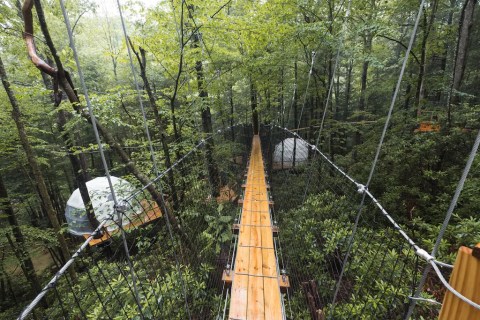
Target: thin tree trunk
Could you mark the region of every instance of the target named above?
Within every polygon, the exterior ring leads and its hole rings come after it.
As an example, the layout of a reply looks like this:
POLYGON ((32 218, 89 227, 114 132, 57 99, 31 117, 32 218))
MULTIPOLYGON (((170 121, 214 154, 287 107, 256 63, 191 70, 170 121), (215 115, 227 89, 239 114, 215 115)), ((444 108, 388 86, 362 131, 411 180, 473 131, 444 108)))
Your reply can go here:
POLYGON ((460 97, 456 92, 460 89, 462 82, 466 65, 470 33, 473 25, 474 11, 477 0, 466 0, 462 10, 459 24, 458 39, 456 51, 456 56, 453 77, 452 91, 453 91, 452 103, 457 103, 460 101, 460 97))
MULTIPOLYGON (((298 102, 297 90, 295 90, 294 93, 293 102, 294 122, 294 128, 296 127, 298 123, 297 114, 297 100, 298 102)), ((297 140, 295 136, 293 141, 292 164, 293 169, 295 167, 296 159, 296 146, 297 140)), ((297 63, 295 60, 294 67, 294 83, 298 83, 298 70, 297 63)))
POLYGON ((252 114, 252 122, 254 136, 259 134, 259 122, 258 118, 257 101, 257 92, 252 78, 250 78, 250 99, 252 114))
POLYGON ((234 110, 233 91, 233 85, 230 85, 230 92, 229 96, 230 108, 230 128, 232 141, 235 141, 235 136, 234 127, 234 110))
MULTIPOLYGON (((170 154, 170 150, 166 138, 164 126, 164 122, 159 113, 155 98, 148 79, 146 72, 146 51, 141 47, 139 47, 140 54, 136 51, 130 39, 128 38, 129 44, 137 59, 140 69, 140 75, 144 83, 144 87, 148 97, 150 106, 154 114, 155 122, 160 138, 161 143, 165 158, 165 164, 166 168, 170 168, 172 165, 170 154)), ((171 193, 172 193, 173 206, 176 211, 179 207, 179 202, 175 184, 174 174, 173 170, 169 170, 168 175, 171 193)))
MULTIPOLYGON (((86 210, 87 217, 93 230, 94 230, 98 227, 99 223, 96 218, 86 183, 89 179, 86 173, 86 169, 82 167, 80 159, 75 155, 73 153, 74 148, 69 136, 66 131, 65 127, 67 123, 67 112, 64 110, 60 110, 57 114, 57 118, 58 130, 67 148, 68 152, 68 157, 73 169, 74 176, 78 186, 80 194, 86 210)), ((54 106, 58 106, 57 101, 54 106)))
MULTIPOLYGON (((69 258, 69 251, 66 240, 61 232, 61 228, 51 201, 49 197, 47 187, 38 163, 35 152, 31 146, 27 135, 25 129, 18 103, 11 89, 4 67, 2 60, 0 56, 0 74, 3 86, 8 96, 12 109, 12 117, 16 124, 19 136, 20 142, 26 154, 28 162, 34 176, 40 196, 44 205, 50 222, 55 231, 63 257, 64 261, 69 258)), ((69 268, 69 272, 73 280, 77 277, 73 268, 69 268)))
POLYGON ((349 107, 351 96, 351 84, 352 80, 353 64, 353 60, 350 60, 347 69, 346 81, 345 98, 345 105, 343 111, 343 115, 342 120, 346 121, 349 115, 349 107))
MULTIPOLYGON (((174 134, 175 141, 179 142, 180 134, 177 127, 177 123, 175 113, 176 103, 177 99, 176 99, 178 92, 180 84, 180 78, 183 71, 184 49, 185 45, 184 40, 184 8, 185 4, 183 0, 180 6, 181 10, 180 15, 180 22, 179 26, 180 26, 179 34, 180 38, 179 40, 180 46, 180 50, 178 70, 175 80, 173 93, 170 99, 170 106, 172 119, 172 123, 174 134)), ((181 157, 180 152, 176 151, 177 160, 181 157)))
MULTIPOLYGON (((22 9, 25 22, 25 30, 24 37, 27 44, 28 53, 36 67, 55 78, 58 79, 60 85, 65 92, 75 111, 88 121, 89 123, 93 124, 93 120, 87 112, 83 109, 69 76, 65 71, 49 33, 41 5, 39 0, 26 0, 22 9), (42 31, 46 42, 55 60, 57 70, 49 66, 37 56, 33 38, 33 21, 32 12, 33 1, 35 2, 37 13, 42 31)), ((117 154, 129 172, 137 178, 141 184, 147 186, 147 190, 160 207, 162 206, 161 196, 149 179, 140 171, 120 145, 106 128, 95 118, 95 123, 100 134, 104 139, 117 154)), ((169 220, 185 242, 191 248, 193 248, 189 237, 183 230, 174 215, 168 210, 166 214, 169 220)))
MULTIPOLYGON (((205 82, 202 61, 197 60, 195 66, 197 78, 197 85, 202 108, 202 129, 204 133, 208 135, 213 133, 211 114, 208 99, 208 93, 204 86, 205 82)), ((219 194, 219 174, 217 165, 213 157, 214 143, 213 138, 206 140, 205 147, 205 155, 207 163, 208 174, 211 187, 211 193, 213 197, 217 197, 219 194)), ((194 47, 199 47, 199 37, 198 33, 193 36, 194 47)))
MULTIPOLYGON (((369 63, 370 63, 369 58, 370 57, 368 57, 364 59, 362 66, 361 82, 361 86, 359 104, 359 109, 363 111, 364 109, 365 111, 366 103, 366 95, 368 75, 369 63)), ((371 52, 373 37, 371 34, 367 34, 364 38, 364 54, 368 56, 371 52)))
MULTIPOLYGON (((449 76, 446 72, 447 68, 447 61, 450 60, 449 56, 453 55, 453 47, 450 41, 446 41, 444 45, 444 51, 443 55, 441 59, 440 68, 441 74, 443 74, 443 81, 444 85, 448 82, 449 76)), ((449 12, 446 25, 449 29, 453 23, 453 18, 456 4, 457 0, 450 0, 449 12)), ((437 93, 437 97, 436 98, 437 102, 446 102, 445 95, 445 90, 442 89, 441 91, 437 93)))
POLYGON ((7 237, 20 263, 21 268, 34 293, 37 294, 42 290, 41 286, 36 274, 32 260, 26 247, 25 240, 13 208, 10 201, 6 187, 4 183, 2 175, 0 175, 0 203, 2 211, 4 212, 11 227, 15 241, 15 245, 11 240, 10 236, 7 232, 7 237))
POLYGON ((417 81, 417 85, 415 97, 415 106, 417 109, 417 116, 419 116, 421 112, 421 101, 423 100, 425 93, 424 83, 426 74, 426 68, 427 46, 428 39, 435 20, 436 12, 438 5, 438 1, 434 0, 431 4, 431 11, 429 19, 424 11, 423 18, 423 34, 421 46, 421 53, 419 71, 417 81))

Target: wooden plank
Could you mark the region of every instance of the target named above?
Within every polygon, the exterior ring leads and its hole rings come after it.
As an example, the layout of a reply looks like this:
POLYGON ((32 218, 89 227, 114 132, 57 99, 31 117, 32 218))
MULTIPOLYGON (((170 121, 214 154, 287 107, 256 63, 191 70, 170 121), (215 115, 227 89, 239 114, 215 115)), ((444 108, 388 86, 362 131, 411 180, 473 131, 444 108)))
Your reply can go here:
POLYGON ((249 277, 248 295, 247 314, 247 320, 265 320, 265 304, 266 302, 264 298, 264 282, 262 277, 249 277))
POLYGON ((250 246, 250 241, 251 231, 252 227, 248 226, 242 226, 240 229, 240 233, 239 237, 238 246, 241 247, 250 246))
POLYGON ((273 249, 262 249, 262 273, 264 276, 273 277, 277 277, 278 273, 277 274, 276 259, 275 254, 273 249))
POLYGON ((282 319, 282 308, 280 291, 278 282, 278 278, 264 278, 264 299, 265 307, 264 305, 265 315, 265 320, 277 320, 282 319))
POLYGON ((229 315, 229 319, 253 320, 258 319, 282 319, 282 307, 276 259, 273 240, 272 225, 270 217, 269 199, 267 189, 268 185, 266 181, 259 137, 255 136, 252 142, 252 149, 248 169, 246 175, 246 182, 242 187, 244 188, 243 201, 239 202, 242 207, 242 214, 240 223, 237 227, 239 238, 233 274, 232 292, 229 315))
POLYGON ((245 275, 240 275, 236 274, 234 277, 232 288, 230 308, 229 315, 229 319, 247 319, 248 285, 249 276, 245 275))
MULTIPOLYGON (((250 247, 249 250, 250 258, 248 271, 249 275, 253 275, 262 276, 263 274, 262 262, 263 262, 262 252, 261 248, 250 247)), ((262 284, 262 290, 263 288, 263 282, 262 284)))
POLYGON ((248 274, 249 270, 249 260, 250 254, 249 247, 238 247, 237 250, 237 257, 235 263, 235 273, 237 273, 248 274))

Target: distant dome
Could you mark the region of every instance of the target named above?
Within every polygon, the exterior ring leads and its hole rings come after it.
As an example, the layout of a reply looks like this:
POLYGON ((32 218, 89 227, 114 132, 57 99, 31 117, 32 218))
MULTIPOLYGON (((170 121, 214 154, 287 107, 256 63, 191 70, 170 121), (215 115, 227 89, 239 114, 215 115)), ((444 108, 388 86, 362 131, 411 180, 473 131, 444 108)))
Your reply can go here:
MULTIPOLYGON (((107 177, 98 177, 87 182, 86 184, 92 203, 96 218, 100 222, 106 220, 114 211, 114 203, 108 182, 107 177)), ((76 189, 67 201, 65 216, 68 223, 68 229, 70 233, 77 235, 87 234, 92 232, 93 230, 87 217, 85 207, 79 189, 76 189)), ((117 177, 112 176, 111 179, 117 200, 125 199, 133 193, 135 189, 132 184, 125 180, 117 177)), ((118 228, 112 221, 106 224, 107 231, 111 231, 118 228)), ((140 207, 134 209, 130 208, 130 212, 125 212, 128 216, 140 210, 140 207)), ((130 223, 128 219, 123 219, 123 225, 130 223)))
POLYGON ((293 162, 294 148, 295 150, 295 161, 296 165, 308 161, 308 154, 309 144, 303 140, 296 138, 287 138, 282 141, 275 146, 273 157, 273 163, 275 169, 284 168, 290 168, 293 166, 293 162), (283 167, 282 164, 282 158, 283 160, 283 167))

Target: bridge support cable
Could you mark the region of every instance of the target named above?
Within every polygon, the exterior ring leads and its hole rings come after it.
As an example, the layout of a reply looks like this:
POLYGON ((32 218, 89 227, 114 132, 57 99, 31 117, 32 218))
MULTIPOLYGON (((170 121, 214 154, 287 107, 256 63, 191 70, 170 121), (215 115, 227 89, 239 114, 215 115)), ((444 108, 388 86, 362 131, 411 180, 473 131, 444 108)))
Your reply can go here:
MULTIPOLYGON (((386 120, 371 168, 365 188, 367 191, 374 174, 379 157, 394 108, 408 60, 416 37, 416 34, 423 8, 425 4, 425 0, 422 0, 419 7, 412 32, 411 33, 409 44, 405 54, 397 83, 390 105, 386 120)), ((358 221, 362 213, 365 199, 365 193, 362 197, 357 216, 352 233, 349 246, 342 263, 342 271, 340 274, 338 282, 333 299, 332 304, 335 305, 341 283, 343 279, 344 270, 347 264, 353 242, 358 226, 358 221)))
MULTIPOLYGON (((332 95, 335 78, 340 58, 341 51, 343 50, 344 40, 345 35, 348 27, 348 23, 350 15, 351 5, 352 0, 348 0, 348 3, 345 16, 340 35, 339 42, 337 49, 334 66, 330 82, 326 100, 320 126, 315 143, 315 145, 319 146, 322 133, 328 109, 332 95)), ((309 175, 305 186, 305 190, 303 200, 304 202, 310 183, 310 175, 309 175)), ((300 118, 297 130, 299 129, 301 120, 300 118)), ((312 71, 313 69, 313 63, 314 61, 312 57, 312 71)), ((343 1, 342 4, 343 7, 343 1)))
MULTIPOLYGON (((190 312, 201 317, 210 318, 216 310, 212 306, 221 291, 223 282, 218 277, 224 265, 217 257, 216 247, 226 246, 217 239, 210 239, 208 235, 221 225, 227 228, 227 221, 206 222, 219 214, 217 202, 209 198, 205 190, 207 174, 201 151, 206 141, 201 140, 196 146, 145 186, 126 195, 122 193, 119 207, 90 234, 70 259, 49 282, 42 291, 23 311, 18 319, 31 319, 33 309, 37 316, 44 316, 50 319, 65 318, 112 318, 121 317, 129 318, 132 314, 140 315, 134 299, 138 293, 144 317, 170 319, 178 316, 184 319, 188 317, 178 272, 174 262, 174 253, 181 244, 180 239, 171 239, 165 222, 161 219, 163 212, 152 198, 147 189, 168 185, 168 173, 174 174, 183 199, 180 208, 185 230, 198 246, 194 253, 182 258, 180 267, 185 279, 190 312), (123 241, 121 233, 127 234, 127 248, 132 257, 132 262, 137 282, 136 290, 134 289, 123 241), (74 260, 78 270, 78 281, 74 283, 63 273, 73 266, 74 260), (48 308, 35 308, 40 301, 48 298, 48 308), (193 295, 201 289, 206 298, 199 299, 193 295), (121 221, 115 217, 119 213, 123 215, 121 221), (180 188, 184 181, 187 188, 180 188)), ((228 197, 229 202, 223 204, 222 219, 236 212, 236 207, 228 197)), ((205 139, 219 139, 222 132, 218 132, 205 139)), ((167 205, 171 205, 171 196, 166 194, 167 205)), ((242 169, 235 164, 236 171, 239 176, 242 169)), ((228 185, 235 185, 232 179, 227 179, 228 185)))
MULTIPOLYGON (((451 218, 456 207, 465 182, 472 166, 480 144, 480 130, 479 130, 463 171, 450 204, 438 235, 434 246, 430 255, 434 257, 437 255, 440 245, 447 227, 449 224, 451 218)), ((419 298, 431 267, 431 263, 426 265, 419 283, 414 295, 414 298, 419 298)), ((417 299, 411 299, 408 311, 405 316, 405 319, 408 320, 412 316, 416 303, 417 299)), ((448 290, 455 294, 457 297, 473 306, 471 301, 467 302, 453 291, 451 290, 449 286, 446 286, 448 290)), ((440 272, 437 267, 433 266, 435 271, 444 284, 445 285, 440 272)))
MULTIPOLYGON (((138 101, 140 106, 145 133, 148 141, 150 155, 156 177, 160 174, 157 163, 149 128, 143 103, 143 100, 134 66, 126 27, 123 14, 122 7, 119 0, 117 0, 117 5, 121 22, 124 38, 127 49, 129 60, 130 69, 133 76, 138 101)), ((191 318, 184 279, 180 266, 177 249, 175 249, 173 253, 178 274, 179 274, 179 280, 185 301, 185 306, 189 319, 191 318)), ((169 216, 171 216, 168 212, 169 210, 165 204, 165 200, 163 194, 163 190, 160 183, 158 189, 160 196, 161 211, 166 213, 164 216, 172 244, 175 242, 169 216)), ((152 106, 153 109, 156 106, 152 106)))
MULTIPOLYGON (((92 120, 92 125, 96 141, 98 145, 104 170, 107 178, 115 209, 120 225, 122 225, 122 215, 118 209, 119 203, 117 199, 104 153, 103 148, 97 127, 97 122, 93 110, 84 78, 73 37, 73 33, 63 0, 59 0, 62 12, 65 22, 68 34, 70 44, 73 54, 79 77, 85 98, 90 117, 92 120)), ((125 252, 129 268, 130 275, 132 279, 132 282, 135 293, 135 301, 137 305, 139 313, 142 319, 144 318, 137 287, 136 278, 127 243, 125 234, 122 228, 121 234, 125 252)))
MULTIPOLYGON (((271 139, 274 139, 275 151, 272 178, 272 189, 276 198, 281 199, 277 175, 286 174, 287 188, 295 184, 293 176, 288 174, 288 170, 302 178, 304 172, 308 174, 315 183, 317 190, 311 192, 306 202, 296 202, 289 206, 282 202, 279 206, 292 207, 299 206, 308 210, 320 210, 322 203, 315 203, 316 208, 310 208, 312 199, 321 199, 325 189, 334 194, 337 199, 324 203, 329 210, 328 217, 319 217, 320 222, 334 215, 337 222, 346 221, 345 223, 337 223, 336 229, 318 230, 320 237, 329 237, 329 233, 335 234, 342 230, 349 230, 336 245, 340 257, 350 247, 353 260, 344 271, 345 284, 340 287, 336 306, 320 296, 320 309, 327 308, 324 314, 335 317, 341 317, 342 312, 351 312, 351 314, 378 315, 382 314, 378 308, 373 309, 367 299, 364 303, 360 297, 374 295, 370 288, 379 286, 375 294, 383 297, 382 304, 405 306, 405 299, 412 286, 405 280, 409 278, 416 279, 418 271, 418 258, 448 269, 452 266, 436 260, 420 247, 395 220, 368 189, 351 177, 334 163, 314 145, 308 145, 318 155, 310 160, 317 159, 325 165, 314 164, 316 169, 309 172, 307 162, 293 169, 283 169, 279 161, 290 160, 277 157, 281 142, 287 130, 275 125, 276 133, 271 133, 271 139), (357 218, 359 214, 345 214, 349 209, 336 207, 333 203, 344 197, 351 198, 350 211, 354 208, 353 201, 360 196, 365 196, 364 207, 370 214, 358 218, 357 235, 352 246, 347 245, 357 218), (355 298, 355 303, 345 304, 345 290, 351 291, 350 295, 355 298), (348 289, 353 281, 352 277, 358 278, 360 287, 348 289), (392 285, 392 291, 382 288, 381 283, 392 285), (363 273, 369 270, 377 270, 376 274, 368 276, 363 273), (348 179, 350 188, 340 181, 348 179), (360 264, 365 271, 358 274, 360 264), (343 216, 349 216, 352 220, 344 220, 343 216), (372 228, 379 230, 372 233, 372 228)), ((295 259, 296 252, 305 251, 305 247, 291 244, 298 241, 289 236, 286 241, 288 259, 295 259)), ((342 263, 333 263, 327 259, 324 265, 317 264, 317 268, 324 268, 336 278, 340 273, 342 263)), ((296 271, 299 267, 306 277, 305 262, 298 266, 294 264, 289 268, 292 272, 291 281, 294 287, 304 279, 296 279, 296 271)), ((288 131, 289 137, 296 137, 300 146, 309 144, 294 132, 288 131)), ((390 316, 405 313, 406 309, 396 308, 390 316)), ((324 292, 328 292, 330 287, 319 279, 324 292)), ((295 223, 302 225, 302 221, 297 219, 295 223)), ((296 195, 290 194, 290 202, 296 195)), ((320 245, 316 244, 317 250, 322 250, 320 245)), ((334 291, 337 284, 330 290, 334 291)), ((302 153, 297 154, 302 159, 302 153)))
POLYGON ((303 113, 305 106, 309 88, 313 71, 314 65, 315 64, 316 52, 314 51, 312 51, 312 56, 310 65, 310 69, 308 74, 308 78, 306 87, 301 110, 298 123, 294 125, 297 125, 297 131, 300 127, 301 122, 303 114, 303 113))

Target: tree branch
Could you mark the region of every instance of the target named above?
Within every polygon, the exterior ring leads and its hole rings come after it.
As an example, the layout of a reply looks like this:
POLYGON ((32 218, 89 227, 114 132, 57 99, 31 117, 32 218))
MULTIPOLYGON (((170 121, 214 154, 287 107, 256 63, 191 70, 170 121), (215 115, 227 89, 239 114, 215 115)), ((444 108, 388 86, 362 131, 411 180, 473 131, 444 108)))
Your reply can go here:
POLYGON ((50 66, 37 55, 33 34, 34 34, 32 9, 34 4, 34 0, 26 0, 23 5, 22 9, 22 13, 24 18, 25 24, 25 30, 23 34, 23 37, 26 43, 28 54, 31 59, 32 63, 40 70, 48 74, 53 77, 57 77, 57 70, 50 66))
MULTIPOLYGON (((377 36, 393 41, 400 45, 406 49, 407 49, 407 46, 400 41, 390 37, 384 35, 378 34, 377 35, 377 36)), ((411 54, 414 58, 418 65, 419 64, 420 66, 420 61, 417 57, 413 51, 411 51, 411 54)))
POLYGON ((233 0, 229 0, 224 4, 212 15, 209 17, 212 19, 226 6, 233 0))

